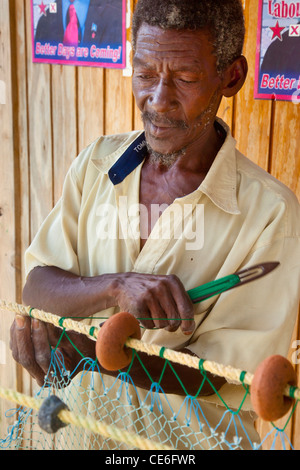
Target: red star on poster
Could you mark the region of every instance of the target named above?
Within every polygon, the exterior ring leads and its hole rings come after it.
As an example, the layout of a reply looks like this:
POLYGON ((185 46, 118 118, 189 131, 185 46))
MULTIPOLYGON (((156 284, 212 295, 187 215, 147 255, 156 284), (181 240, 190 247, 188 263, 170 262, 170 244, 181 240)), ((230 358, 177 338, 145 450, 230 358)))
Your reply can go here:
POLYGON ((46 17, 46 5, 44 5, 43 0, 41 4, 39 4, 40 12, 40 14, 44 14, 46 17))
POLYGON ((286 28, 279 26, 279 22, 277 21, 275 26, 274 27, 270 27, 270 28, 273 32, 273 35, 272 40, 276 37, 278 37, 282 42, 282 37, 281 32, 286 28))

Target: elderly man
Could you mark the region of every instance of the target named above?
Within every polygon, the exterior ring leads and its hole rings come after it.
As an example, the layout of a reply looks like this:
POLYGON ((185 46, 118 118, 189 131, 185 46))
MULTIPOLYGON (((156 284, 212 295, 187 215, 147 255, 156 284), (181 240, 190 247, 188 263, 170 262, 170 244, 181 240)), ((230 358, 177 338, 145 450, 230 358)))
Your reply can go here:
MULTIPOLYGON (((66 178, 62 198, 46 220, 26 253, 27 281, 24 290, 24 303, 57 314, 90 319, 98 314, 109 317, 118 311, 127 311, 140 319, 143 340, 253 372, 262 359, 274 353, 287 354, 296 316, 299 297, 299 203, 290 190, 240 154, 227 126, 216 116, 222 97, 232 97, 242 88, 247 74, 247 63, 242 54, 244 31, 243 12, 240 0, 139 0, 133 19, 133 92, 144 122, 144 131, 101 137, 76 158, 66 178), (280 268, 264 278, 195 305, 191 301, 186 290, 265 261, 280 261, 280 268)), ((50 360, 49 343, 55 345, 58 337, 55 329, 33 320, 17 317, 12 327, 12 350, 15 357, 41 385, 50 360)), ((212 429, 219 425, 224 409, 216 406, 216 397, 207 380, 201 391, 199 401, 212 429)), ((183 389, 171 370, 166 367, 161 384, 176 411, 182 404, 183 389)), ((188 394, 197 394, 202 381, 201 373, 184 366, 175 367, 188 394)), ((226 383, 218 377, 208 376, 229 405, 238 408, 241 388, 226 383)), ((145 366, 154 381, 160 379, 164 360, 141 354, 145 366)), ((147 390, 152 382, 138 363, 134 363, 130 374, 139 390, 147 390)), ((95 358, 94 342, 75 334, 74 339, 81 352, 95 358)), ((69 369, 73 369, 78 359, 68 342, 60 345, 69 369)), ((244 427, 252 440, 258 439, 253 426, 254 417, 249 407, 244 416, 244 427)))
POLYGON ((35 41, 56 43, 62 43, 73 46, 95 44, 102 45, 119 43, 122 36, 122 0, 55 0, 56 5, 53 13, 49 6, 41 16, 37 24, 35 35, 35 41))

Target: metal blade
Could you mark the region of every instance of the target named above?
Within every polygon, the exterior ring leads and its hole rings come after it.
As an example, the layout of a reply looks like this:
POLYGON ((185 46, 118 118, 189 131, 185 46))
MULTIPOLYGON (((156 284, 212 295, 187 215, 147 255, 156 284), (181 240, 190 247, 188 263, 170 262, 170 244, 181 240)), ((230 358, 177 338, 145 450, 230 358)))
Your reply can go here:
POLYGON ((241 282, 235 286, 233 287, 236 287, 242 284, 244 285, 245 283, 253 281, 269 273, 281 264, 278 262, 267 262, 265 263, 259 264, 245 269, 235 273, 240 279, 241 282))

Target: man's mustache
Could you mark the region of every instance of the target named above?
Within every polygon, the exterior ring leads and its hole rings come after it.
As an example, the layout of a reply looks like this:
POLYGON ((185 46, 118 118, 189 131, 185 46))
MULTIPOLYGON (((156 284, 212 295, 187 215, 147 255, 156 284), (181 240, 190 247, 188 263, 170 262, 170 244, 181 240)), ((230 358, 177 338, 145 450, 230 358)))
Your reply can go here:
POLYGON ((144 123, 144 125, 146 121, 150 121, 151 122, 156 124, 154 125, 163 125, 173 127, 175 128, 188 129, 188 127, 187 123, 183 120, 177 120, 170 118, 166 116, 162 116, 154 112, 150 112, 144 111, 141 116, 144 123))

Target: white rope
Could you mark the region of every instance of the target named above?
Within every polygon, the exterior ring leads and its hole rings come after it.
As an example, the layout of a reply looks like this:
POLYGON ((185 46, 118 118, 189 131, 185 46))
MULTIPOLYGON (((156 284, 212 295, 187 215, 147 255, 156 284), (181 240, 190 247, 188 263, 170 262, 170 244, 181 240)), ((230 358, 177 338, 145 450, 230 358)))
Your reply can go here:
MULTIPOLYGON (((32 317, 51 324, 62 329, 71 330, 83 334, 96 341, 101 327, 91 327, 85 324, 71 319, 67 317, 62 317, 37 309, 24 306, 19 304, 6 302, 0 299, 0 309, 12 311, 18 314, 32 317)), ((125 345, 138 351, 152 355, 162 357, 167 360, 199 370, 199 358, 166 348, 166 349, 154 344, 149 344, 137 339, 128 338, 125 345)), ((225 378, 230 383, 251 385, 253 378, 253 374, 249 372, 240 370, 230 366, 226 366, 209 360, 203 360, 201 366, 204 370, 214 375, 225 378)), ((299 401, 300 397, 300 389, 298 388, 287 386, 284 391, 284 396, 288 397, 292 397, 299 401)))

